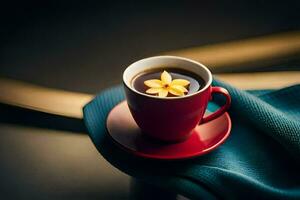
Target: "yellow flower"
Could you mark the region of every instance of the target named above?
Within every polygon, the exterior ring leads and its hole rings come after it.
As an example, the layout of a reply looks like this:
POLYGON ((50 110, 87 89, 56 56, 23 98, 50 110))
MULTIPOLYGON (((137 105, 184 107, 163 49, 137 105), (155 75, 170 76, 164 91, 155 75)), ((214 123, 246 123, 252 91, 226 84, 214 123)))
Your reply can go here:
POLYGON ((145 81, 144 84, 150 88, 146 91, 146 93, 151 94, 158 94, 159 97, 167 97, 167 96, 169 92, 174 95, 177 96, 184 96, 188 91, 185 87, 189 85, 191 83, 190 82, 184 79, 176 79, 172 80, 172 78, 170 74, 166 71, 164 71, 161 75, 161 80, 157 79, 153 79, 145 81))

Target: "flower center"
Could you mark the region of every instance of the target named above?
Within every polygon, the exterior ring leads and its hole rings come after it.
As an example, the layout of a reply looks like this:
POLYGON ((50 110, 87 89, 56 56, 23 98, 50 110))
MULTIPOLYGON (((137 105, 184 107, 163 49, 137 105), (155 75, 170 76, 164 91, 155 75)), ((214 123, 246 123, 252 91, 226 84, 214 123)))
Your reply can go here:
POLYGON ((164 84, 163 86, 164 88, 168 88, 169 86, 169 84, 164 84))

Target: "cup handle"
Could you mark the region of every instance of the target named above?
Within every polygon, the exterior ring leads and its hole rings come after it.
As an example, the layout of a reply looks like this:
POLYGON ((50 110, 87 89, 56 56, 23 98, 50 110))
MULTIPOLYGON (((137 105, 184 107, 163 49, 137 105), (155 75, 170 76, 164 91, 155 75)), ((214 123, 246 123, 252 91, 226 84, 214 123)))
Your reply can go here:
POLYGON ((218 93, 224 95, 226 98, 226 103, 216 111, 214 113, 210 114, 202 119, 201 124, 206 123, 217 118, 226 112, 230 106, 231 102, 231 98, 229 93, 225 88, 219 87, 212 87, 211 94, 212 96, 214 93, 218 93))

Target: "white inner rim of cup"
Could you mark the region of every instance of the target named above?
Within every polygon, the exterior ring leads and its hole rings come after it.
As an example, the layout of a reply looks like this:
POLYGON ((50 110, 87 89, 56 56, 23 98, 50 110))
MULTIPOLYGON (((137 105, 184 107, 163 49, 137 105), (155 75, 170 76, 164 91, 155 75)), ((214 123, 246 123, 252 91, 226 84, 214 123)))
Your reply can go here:
POLYGON ((185 58, 174 56, 154 56, 156 57, 151 57, 140 60, 135 62, 126 68, 123 74, 123 81, 128 88, 139 94, 149 97, 154 98, 165 99, 184 98, 198 94, 207 89, 211 85, 212 81, 212 75, 208 68, 202 64, 198 62, 185 58), (189 71, 194 73, 200 76, 205 82, 205 86, 198 91, 194 93, 188 95, 177 97, 166 97, 162 98, 157 96, 151 95, 137 91, 132 85, 132 81, 135 77, 141 73, 146 71, 159 69, 177 68, 189 71))

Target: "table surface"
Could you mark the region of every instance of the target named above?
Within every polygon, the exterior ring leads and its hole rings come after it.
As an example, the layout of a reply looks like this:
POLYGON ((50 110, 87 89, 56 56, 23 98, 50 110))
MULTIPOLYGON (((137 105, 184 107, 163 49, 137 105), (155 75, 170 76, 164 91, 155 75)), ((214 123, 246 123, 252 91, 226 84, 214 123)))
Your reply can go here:
POLYGON ((1 136, 0 145, 0 158, 1 162, 0 169, 0 189, 1 199, 73 199, 153 199, 158 196, 165 199, 186 199, 185 197, 174 192, 164 190, 132 178, 113 167, 100 155, 86 134, 67 131, 60 131, 16 125, 5 123, 0 123, 0 132, 1 136))
POLYGON ((38 128, 29 127, 0 123, 0 130, 1 137, 0 144, 0 156, 1 163, 0 172, 0 190, 1 198, 8 199, 105 199, 128 199, 129 197, 131 178, 110 165, 98 152, 87 135, 71 132, 50 130, 38 128))

